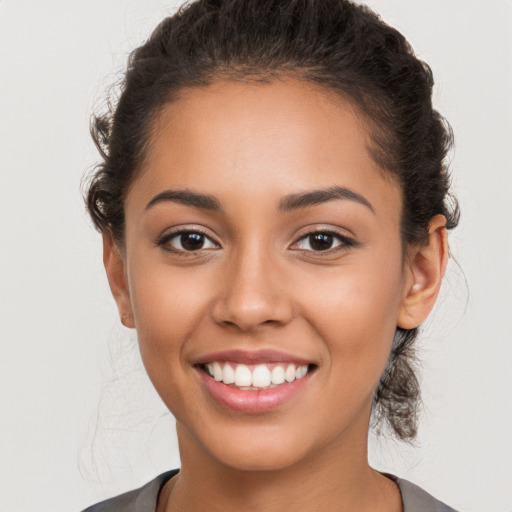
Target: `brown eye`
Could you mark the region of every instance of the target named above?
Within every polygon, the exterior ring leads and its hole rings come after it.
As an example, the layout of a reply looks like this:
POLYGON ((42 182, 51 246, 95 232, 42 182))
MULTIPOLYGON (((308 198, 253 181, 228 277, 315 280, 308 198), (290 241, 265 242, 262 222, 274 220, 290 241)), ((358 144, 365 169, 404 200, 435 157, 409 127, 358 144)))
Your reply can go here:
POLYGON ((310 233, 298 240, 293 248, 305 251, 324 252, 338 248, 347 247, 351 247, 355 245, 355 242, 349 238, 333 232, 324 232, 320 231, 316 232, 310 233))
POLYGON ((167 246, 172 250, 179 252, 191 252, 216 248, 219 246, 209 238, 209 237, 202 233, 194 231, 183 231, 181 232, 175 233, 166 237, 162 240, 161 245, 167 246))
POLYGON ((179 238, 181 245, 185 250, 192 251, 202 249, 205 241, 205 236, 201 234, 197 233, 187 233, 185 234, 180 234, 179 238))
POLYGON ((320 251, 331 249, 334 241, 334 237, 331 234, 321 233, 316 233, 308 236, 310 247, 313 249, 311 250, 320 251))

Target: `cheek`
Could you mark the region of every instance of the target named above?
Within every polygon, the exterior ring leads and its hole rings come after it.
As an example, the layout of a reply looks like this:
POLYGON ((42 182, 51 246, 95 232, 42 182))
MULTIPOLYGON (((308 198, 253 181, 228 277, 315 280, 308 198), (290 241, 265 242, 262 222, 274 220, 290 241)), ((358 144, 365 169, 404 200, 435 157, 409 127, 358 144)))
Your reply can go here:
POLYGON ((309 287, 310 293, 302 298, 304 317, 315 329, 325 344, 327 362, 337 370, 330 373, 331 377, 346 381, 345 389, 353 388, 357 382, 371 390, 378 382, 387 362, 396 328, 396 322, 401 302, 402 284, 402 267, 396 264, 396 259, 390 259, 394 264, 384 261, 368 262, 337 270, 337 276, 326 276, 323 282, 316 279, 315 289, 309 287))
POLYGON ((129 281, 131 298, 137 332, 138 344, 142 360, 147 373, 160 397, 174 416, 182 420, 190 414, 190 387, 186 384, 195 377, 193 369, 187 363, 187 350, 193 342, 196 330, 208 315, 208 296, 203 276, 195 269, 193 274, 182 268, 177 270, 168 265, 155 263, 148 265, 144 259, 139 259, 144 265, 133 264, 129 281))
MULTIPOLYGON (((208 296, 205 292, 205 272, 197 269, 176 268, 163 264, 141 265, 134 261, 129 281, 131 298, 141 354, 150 376, 156 371, 164 372, 170 363, 177 368, 182 361, 182 349, 201 320, 208 312, 208 296)), ((148 261, 141 258, 139 261, 148 261)))

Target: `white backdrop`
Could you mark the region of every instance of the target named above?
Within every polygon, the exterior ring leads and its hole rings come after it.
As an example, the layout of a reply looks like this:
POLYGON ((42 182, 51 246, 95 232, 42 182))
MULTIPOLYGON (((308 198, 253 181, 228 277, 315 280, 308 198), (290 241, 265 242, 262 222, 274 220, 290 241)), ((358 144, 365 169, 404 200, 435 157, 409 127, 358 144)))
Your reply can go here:
MULTIPOLYGON (((159 472, 179 465, 172 419, 157 399, 141 370, 134 335, 120 327, 102 270, 100 238, 87 220, 79 191, 81 176, 97 157, 88 133, 88 118, 123 65, 129 51, 142 42, 162 16, 173 11, 175 3, 161 0, 4 0, 0 2, 0 352, 0 512, 76 511, 95 501, 142 484, 159 472)), ((512 511, 512 168, 512 2, 508 0, 372 0, 367 2, 407 36, 421 58, 432 66, 436 80, 436 105, 452 124, 457 138, 452 168, 462 211, 462 224, 451 236, 451 245, 468 282, 452 262, 439 305, 421 344, 425 409, 417 446, 409 447, 394 442, 371 439, 371 459, 377 467, 412 480, 452 506, 468 512, 512 511)))

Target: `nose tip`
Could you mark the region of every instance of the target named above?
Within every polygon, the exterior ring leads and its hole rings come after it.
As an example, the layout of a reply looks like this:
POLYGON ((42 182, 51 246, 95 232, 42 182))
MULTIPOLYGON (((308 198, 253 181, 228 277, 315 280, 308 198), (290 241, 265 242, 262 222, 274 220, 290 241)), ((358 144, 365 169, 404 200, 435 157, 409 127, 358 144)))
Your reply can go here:
POLYGON ((293 308, 282 279, 274 277, 267 271, 259 271, 253 268, 246 271, 239 267, 238 271, 231 273, 226 281, 227 285, 215 303, 213 309, 214 320, 219 324, 235 326, 242 331, 247 332, 265 325, 283 325, 290 321, 293 315, 293 308))
POLYGON ((219 301, 214 309, 214 317, 217 323, 235 326, 244 332, 248 332, 260 326, 271 324, 280 325, 286 323, 287 314, 276 307, 269 307, 270 305, 259 303, 253 299, 251 303, 236 302, 232 302, 228 299, 227 301, 219 301))

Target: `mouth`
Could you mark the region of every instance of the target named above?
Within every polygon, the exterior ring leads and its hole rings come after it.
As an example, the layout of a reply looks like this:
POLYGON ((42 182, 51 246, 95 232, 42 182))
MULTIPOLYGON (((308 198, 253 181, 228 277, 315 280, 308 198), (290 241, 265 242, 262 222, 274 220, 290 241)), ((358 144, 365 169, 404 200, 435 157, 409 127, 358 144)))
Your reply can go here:
POLYGON ((219 405, 237 412, 250 413, 263 413, 276 408, 291 400, 301 392, 317 369, 316 364, 303 359, 272 351, 265 351, 254 353, 238 351, 230 351, 221 353, 213 354, 194 364, 208 393, 215 401, 219 405))
POLYGON ((278 386, 289 384, 304 377, 316 369, 316 365, 312 364, 296 364, 291 362, 275 363, 262 363, 254 365, 243 364, 232 361, 213 361, 215 362, 205 363, 198 365, 200 369, 216 381, 224 384, 232 388, 247 391, 254 391, 268 389, 272 389, 278 386))

